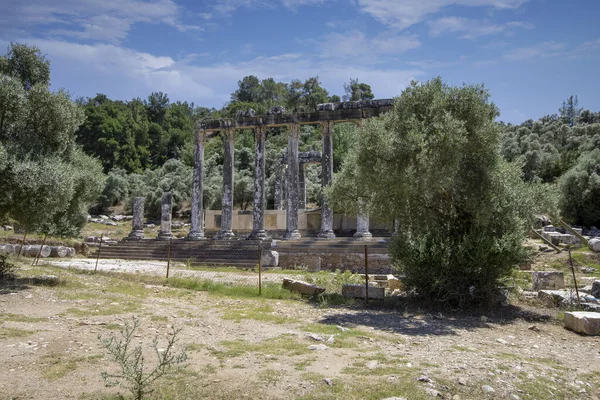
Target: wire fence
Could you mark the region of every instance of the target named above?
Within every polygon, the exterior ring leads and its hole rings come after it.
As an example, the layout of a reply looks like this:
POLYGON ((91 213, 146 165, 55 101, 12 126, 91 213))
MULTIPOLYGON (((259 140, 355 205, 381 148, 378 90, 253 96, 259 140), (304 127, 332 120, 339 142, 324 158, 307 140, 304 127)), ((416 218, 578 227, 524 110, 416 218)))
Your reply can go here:
POLYGON ((351 269, 341 271, 336 268, 325 270, 313 270, 300 263, 286 270, 278 267, 278 254, 270 241, 236 240, 226 241, 214 240, 189 241, 184 239, 127 241, 115 241, 99 238, 98 242, 81 249, 43 244, 21 244, 0 245, 0 251, 31 265, 48 265, 85 271, 149 275, 170 280, 184 278, 234 287, 245 287, 261 295, 265 287, 282 287, 284 280, 303 283, 308 289, 297 285, 290 289, 305 295, 315 297, 323 292, 313 288, 323 288, 324 295, 354 298, 367 304, 381 301, 387 289, 388 295, 395 287, 389 287, 390 275, 369 273, 369 244, 352 246, 353 255, 358 260, 351 269))

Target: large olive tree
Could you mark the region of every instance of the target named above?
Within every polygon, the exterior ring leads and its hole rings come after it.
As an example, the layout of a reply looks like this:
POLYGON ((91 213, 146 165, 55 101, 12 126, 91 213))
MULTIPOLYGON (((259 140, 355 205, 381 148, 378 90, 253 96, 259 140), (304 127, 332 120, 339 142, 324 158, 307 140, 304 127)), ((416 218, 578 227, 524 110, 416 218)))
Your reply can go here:
POLYGON ((359 133, 356 149, 346 161, 329 194, 334 207, 354 212, 360 197, 367 202, 372 217, 381 220, 398 219, 400 226, 391 248, 391 254, 405 277, 405 283, 421 295, 440 301, 447 301, 457 304, 473 300, 488 300, 493 297, 500 281, 525 255, 522 242, 535 211, 546 204, 539 186, 523 183, 520 179, 520 168, 503 162, 499 155, 499 129, 495 121, 498 111, 483 86, 475 85, 451 87, 438 78, 422 84, 414 82, 396 99, 393 111, 382 117, 367 121, 359 133))

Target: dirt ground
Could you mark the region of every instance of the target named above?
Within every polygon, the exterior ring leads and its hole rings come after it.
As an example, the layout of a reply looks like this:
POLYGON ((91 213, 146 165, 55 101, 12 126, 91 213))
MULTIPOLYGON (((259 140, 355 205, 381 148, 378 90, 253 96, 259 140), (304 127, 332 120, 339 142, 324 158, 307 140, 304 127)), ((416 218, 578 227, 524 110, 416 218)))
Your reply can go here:
MULTIPOLYGON (((143 345, 150 365, 154 360, 150 345, 155 337, 159 337, 159 347, 164 346, 166 336, 172 327, 181 328, 177 349, 187 348, 186 368, 157 381, 151 399, 239 399, 384 399, 388 398, 427 399, 600 399, 600 337, 581 336, 563 329, 559 310, 544 308, 534 300, 512 299, 515 305, 487 312, 437 312, 420 310, 417 303, 398 308, 329 305, 298 298, 270 299, 228 296, 217 292, 202 292, 153 284, 143 280, 122 279, 116 274, 91 274, 49 266, 35 268, 23 267, 21 273, 33 276, 43 274, 59 275, 61 282, 59 286, 21 285, 1 285, 0 291, 0 399, 101 399, 132 398, 125 389, 105 387, 101 372, 116 372, 116 364, 110 360, 98 337, 115 335, 135 315, 141 321, 131 346, 143 345)), ((546 255, 540 262, 558 262, 546 255)))

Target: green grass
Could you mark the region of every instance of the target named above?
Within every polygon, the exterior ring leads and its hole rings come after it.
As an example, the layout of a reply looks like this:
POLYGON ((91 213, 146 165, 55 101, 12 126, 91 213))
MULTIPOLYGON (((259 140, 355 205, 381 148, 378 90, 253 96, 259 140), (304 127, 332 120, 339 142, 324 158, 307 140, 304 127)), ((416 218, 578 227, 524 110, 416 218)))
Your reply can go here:
POLYGON ((64 355, 50 354, 43 357, 41 360, 42 365, 45 365, 44 371, 41 376, 48 380, 54 380, 62 378, 77 368, 79 363, 87 361, 92 363, 104 356, 100 355, 96 355, 87 357, 65 357, 64 355))
POLYGON ((267 369, 267 370, 260 371, 258 374, 258 379, 262 382, 267 384, 268 385, 274 385, 282 379, 284 375, 282 371, 278 370, 267 369))
POLYGON ((2 326, 1 328, 0 326, 0 340, 2 340, 10 338, 14 338, 25 337, 35 333, 35 331, 26 330, 6 327, 2 326))
MULTIPOLYGON (((165 281, 166 285, 176 288, 208 292, 212 294, 238 298, 248 298, 259 297, 258 282, 254 285, 240 285, 228 284, 205 279, 173 277, 165 281)), ((298 295, 294 294, 289 291, 282 288, 281 285, 272 283, 264 283, 262 289, 261 298, 278 299, 287 299, 298 298, 298 295)))
POLYGON ((264 322, 269 322, 277 324, 291 323, 296 321, 298 319, 276 314, 272 306, 266 304, 256 305, 248 304, 250 305, 238 306, 233 306, 229 305, 224 313, 222 318, 228 320, 232 320, 239 323, 245 319, 249 319, 264 322))
POLYGON ((557 382, 541 377, 537 377, 533 379, 527 378, 516 386, 524 392, 518 394, 524 400, 568 400, 581 397, 580 396, 577 389, 562 382, 557 382))
POLYGON ((310 345, 307 340, 298 339, 295 335, 285 334, 274 338, 254 343, 242 340, 226 341, 219 342, 220 347, 225 348, 222 350, 214 349, 210 349, 211 353, 216 357, 221 360, 238 357, 248 353, 257 353, 276 356, 294 356, 312 353, 306 348, 310 345))
POLYGON ((343 374, 362 376, 385 376, 401 374, 402 375, 407 376, 412 373, 416 374, 418 369, 406 366, 407 359, 401 358, 389 358, 381 353, 377 353, 370 356, 361 357, 350 366, 346 367, 342 371, 343 374), (378 363, 376 367, 371 369, 367 368, 368 361, 377 361, 378 363))
POLYGON ((4 314, 0 314, 0 323, 7 322, 5 321, 18 322, 33 323, 40 322, 44 322, 48 321, 48 318, 32 317, 30 317, 25 315, 6 313, 4 314))

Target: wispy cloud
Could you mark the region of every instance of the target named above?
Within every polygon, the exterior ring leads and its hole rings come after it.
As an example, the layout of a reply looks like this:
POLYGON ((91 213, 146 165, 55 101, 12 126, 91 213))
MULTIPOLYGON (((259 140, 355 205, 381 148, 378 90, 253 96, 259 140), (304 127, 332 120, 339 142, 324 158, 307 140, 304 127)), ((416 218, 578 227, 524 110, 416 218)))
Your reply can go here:
POLYGON ((559 42, 549 41, 538 44, 532 46, 516 48, 507 52, 503 55, 504 60, 517 61, 526 60, 534 58, 549 57, 564 55, 565 44, 559 42))
POLYGON ((496 9, 514 9, 519 7, 528 0, 400 0, 358 0, 358 4, 362 11, 371 15, 384 24, 400 29, 404 29, 421 22, 425 20, 427 16, 435 14, 450 6, 488 7, 492 7, 496 9))
POLYGON ((188 100, 200 105, 220 107, 229 99, 241 77, 252 74, 261 78, 273 77, 277 81, 289 82, 293 79, 305 79, 312 76, 318 76, 325 87, 333 93, 342 94, 343 84, 353 78, 369 83, 377 97, 389 97, 399 95, 410 81, 422 75, 422 71, 415 67, 404 69, 376 68, 323 59, 312 60, 298 52, 268 57, 257 57, 243 62, 231 63, 227 62, 211 63, 211 57, 200 55, 175 60, 171 57, 159 56, 110 44, 77 44, 59 40, 23 39, 29 43, 37 45, 53 61, 53 65, 69 65, 79 72, 77 77, 73 77, 73 88, 81 88, 77 81, 86 82, 91 81, 96 82, 92 93, 75 92, 80 96, 93 96, 100 86, 102 91, 110 97, 119 97, 126 100, 136 97, 144 97, 154 91, 164 91, 173 100, 188 100))
POLYGON ((372 38, 365 37, 365 34, 359 31, 351 31, 343 34, 339 33, 328 34, 318 42, 321 50, 321 55, 323 58, 338 59, 352 59, 354 63, 365 64, 379 63, 381 56, 394 56, 416 48, 420 47, 421 43, 415 35, 399 35, 393 32, 385 32, 372 38))
POLYGON ((96 41, 101 41, 117 43, 126 38, 133 25, 137 23, 162 23, 173 27, 181 31, 198 30, 200 26, 184 24, 181 20, 182 9, 172 0, 85 0, 30 0, 26 2, 19 0, 4 0, 9 3, 3 7, 3 11, 0 15, 0 35, 10 34, 23 29, 30 29, 34 27, 53 27, 46 32, 51 35, 96 41))
POLYGON ((428 22, 430 35, 436 37, 448 33, 462 33, 461 38, 466 39, 474 39, 483 36, 494 35, 512 32, 513 28, 533 29, 534 25, 528 22, 522 21, 513 21, 502 24, 496 24, 485 21, 481 21, 467 18, 457 17, 444 17, 428 22))
POLYGON ((211 6, 218 14, 230 14, 240 8, 273 7, 277 5, 282 5, 290 9, 294 10, 302 6, 307 6, 321 4, 332 0, 218 0, 211 6))

